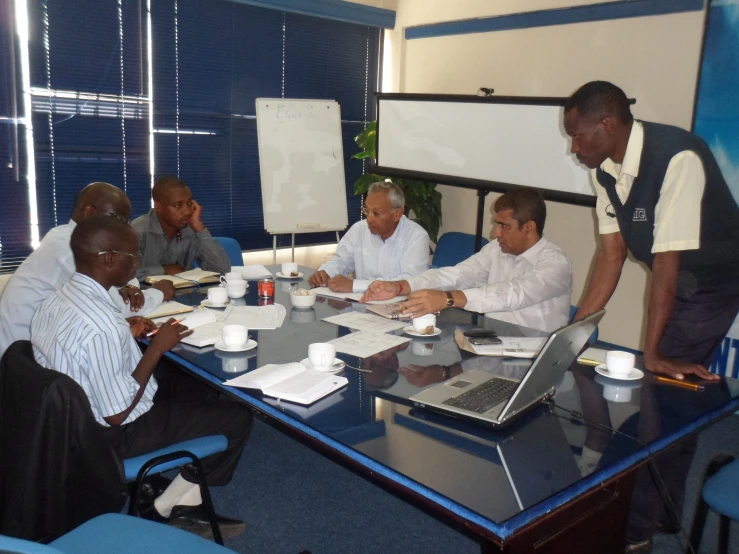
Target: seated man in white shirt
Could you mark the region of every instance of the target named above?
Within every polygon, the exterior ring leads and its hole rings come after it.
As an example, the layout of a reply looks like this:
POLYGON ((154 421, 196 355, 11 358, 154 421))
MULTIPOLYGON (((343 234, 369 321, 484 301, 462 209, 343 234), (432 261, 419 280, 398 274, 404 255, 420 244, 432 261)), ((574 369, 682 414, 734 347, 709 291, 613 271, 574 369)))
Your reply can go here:
MULTIPOLYGON (((191 332, 171 318, 161 326, 143 355, 135 339, 157 328, 149 319, 141 318, 141 325, 130 327, 117 304, 112 301, 108 289, 126 284, 134 275, 141 261, 136 233, 127 223, 112 217, 93 216, 79 223, 72 234, 71 241, 76 271, 60 291, 53 292, 41 305, 31 321, 31 339, 35 359, 41 365, 67 375, 77 382, 88 397, 95 419, 103 428, 103 436, 123 459, 134 457, 186 440, 217 434, 226 435, 229 444, 224 451, 201 459, 209 486, 222 486, 231 480, 251 431, 252 416, 247 406, 225 398, 203 398, 163 397, 152 374, 165 353, 191 332)), ((201 534, 207 534, 209 527, 196 478, 190 469, 185 466, 168 487, 142 515, 201 534)), ((243 532, 244 522, 218 517, 224 538, 243 532)))
MULTIPOLYGON (((71 221, 66 224, 57 226, 49 231, 35 250, 21 265, 10 279, 0 298, 0 357, 15 340, 30 340, 29 326, 34 313, 45 299, 68 282, 75 270, 73 255, 70 245, 70 238, 76 225, 88 217, 96 215, 107 215, 129 223, 132 209, 130 201, 123 191, 108 183, 96 182, 85 187, 78 195, 71 221)), ((140 316, 150 312, 164 301, 174 297, 174 287, 166 281, 142 292, 138 287, 138 281, 134 279, 127 286, 110 290, 111 298, 123 309, 124 317, 140 316)))
POLYGON ((488 317, 543 331, 551 332, 566 324, 569 316, 572 287, 571 262, 560 248, 542 236, 546 215, 546 206, 540 193, 532 189, 521 187, 504 194, 494 202, 495 239, 478 253, 455 266, 430 270, 416 277, 397 281, 376 281, 369 286, 361 301, 387 299, 399 295, 409 295, 408 300, 401 304, 404 313, 415 317, 453 307, 484 313, 488 317))
POLYGON ((332 259, 322 265, 309 279, 311 286, 328 286, 333 292, 363 292, 372 281, 378 279, 388 280, 405 279, 418 275, 429 268, 429 234, 419 225, 404 216, 405 199, 402 190, 391 182, 380 182, 370 185, 362 212, 366 218, 354 224, 346 233, 339 243, 336 253, 332 259), (354 272, 354 280, 347 277, 354 272))

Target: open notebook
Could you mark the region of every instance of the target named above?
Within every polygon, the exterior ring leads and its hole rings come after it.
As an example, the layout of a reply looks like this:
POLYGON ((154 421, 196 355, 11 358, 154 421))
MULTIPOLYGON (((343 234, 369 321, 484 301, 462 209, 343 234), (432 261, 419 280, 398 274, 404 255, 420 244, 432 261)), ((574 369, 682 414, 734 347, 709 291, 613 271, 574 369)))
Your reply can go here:
POLYGON ((175 288, 183 288, 192 287, 201 284, 213 284, 219 282, 219 274, 216 272, 206 271, 199 268, 179 273, 175 275, 163 275, 149 276, 145 278, 145 283, 154 284, 162 280, 168 280, 172 282, 175 288))
POLYGON ((192 306, 185 305, 175 301, 166 301, 150 312, 146 314, 146 318, 153 319, 171 316, 190 312, 194 311, 192 306))
POLYGON ((260 390, 264 395, 304 405, 309 405, 347 385, 349 381, 344 377, 324 372, 320 372, 308 369, 300 363, 290 363, 286 364, 269 364, 233 379, 225 381, 224 385, 260 390))

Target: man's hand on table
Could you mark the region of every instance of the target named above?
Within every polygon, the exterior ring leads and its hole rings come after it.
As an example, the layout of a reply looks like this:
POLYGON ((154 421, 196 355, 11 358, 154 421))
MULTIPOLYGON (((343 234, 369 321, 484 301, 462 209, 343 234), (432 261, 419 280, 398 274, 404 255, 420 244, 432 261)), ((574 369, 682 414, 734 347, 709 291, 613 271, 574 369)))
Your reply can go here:
POLYGON ((130 326, 132 334, 136 340, 140 340, 148 333, 158 328, 156 326, 151 320, 141 316, 131 316, 133 317, 126 318, 130 326))
POLYGON ((327 286, 331 278, 326 272, 327 271, 319 270, 312 274, 309 278, 309 283, 312 287, 327 286))
POLYGON ((145 298, 141 290, 137 287, 131 285, 127 285, 119 289, 119 292, 125 304, 129 305, 131 312, 138 312, 143 306, 145 302, 145 298))
POLYGON ((445 309, 447 302, 447 296, 445 292, 441 291, 427 289, 414 292, 410 294, 407 301, 401 303, 400 306, 403 315, 409 315, 413 318, 419 317, 431 313, 435 313, 445 309))
POLYGON ((167 301, 173 299, 175 295, 175 288, 172 282, 168 280, 164 279, 156 282, 152 287, 159 290, 163 293, 163 301, 167 301))
POLYGON ((336 276, 328 281, 328 286, 331 291, 334 292, 350 293, 353 292, 353 280, 348 278, 341 275, 336 276))
POLYGON ((178 264, 168 264, 162 266, 163 270, 166 275, 175 275, 186 270, 182 265, 178 264))
POLYGON ((374 301, 387 300, 400 295, 402 288, 402 283, 398 281, 386 281, 376 280, 370 284, 363 295, 360 299, 360 302, 374 301))
POLYGON ((682 380, 689 374, 694 375, 701 379, 712 381, 720 380, 720 376, 709 372, 706 368, 699 364, 691 363, 668 359, 656 354, 651 354, 644 353, 644 368, 653 373, 662 374, 675 379, 682 380))

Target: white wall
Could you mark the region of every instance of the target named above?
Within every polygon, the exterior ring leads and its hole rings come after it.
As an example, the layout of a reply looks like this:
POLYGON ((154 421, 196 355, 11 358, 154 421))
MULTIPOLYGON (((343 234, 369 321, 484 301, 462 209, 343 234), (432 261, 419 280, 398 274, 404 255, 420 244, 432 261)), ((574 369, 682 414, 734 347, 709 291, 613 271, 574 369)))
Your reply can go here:
MULTIPOLYGON (((492 87, 500 95, 567 96, 583 83, 597 78, 616 83, 638 101, 633 110, 635 117, 690 127, 703 27, 703 14, 699 12, 508 31, 411 40, 403 39, 403 28, 413 25, 595 3, 587 0, 454 0, 398 0, 396 28, 386 33, 383 92, 400 92, 475 94, 480 86, 492 87)), ((596 229, 593 209, 549 202, 545 234, 563 248, 573 261, 575 291, 573 304, 581 297, 596 247, 596 229)), ((601 339, 631 347, 642 347, 647 271, 632 261, 627 261, 621 281, 601 326, 601 339)), ((443 231, 474 232, 476 196, 474 191, 450 187, 441 187, 443 194, 443 231)), ((521 152, 521 163, 536 163, 521 152)), ((488 220, 483 231, 489 235, 492 226, 488 220)), ((491 194, 487 202, 488 207, 497 196, 491 194)))

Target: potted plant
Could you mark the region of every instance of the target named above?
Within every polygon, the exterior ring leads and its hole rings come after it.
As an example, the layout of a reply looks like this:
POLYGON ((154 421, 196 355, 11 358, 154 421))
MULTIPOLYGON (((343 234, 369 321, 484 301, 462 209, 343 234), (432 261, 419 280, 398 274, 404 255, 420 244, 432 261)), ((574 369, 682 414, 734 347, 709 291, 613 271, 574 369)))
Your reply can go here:
MULTIPOLYGON (((437 183, 392 177, 389 180, 402 189, 405 195, 405 215, 412 211, 415 217, 415 221, 425 229, 434 243, 438 242, 438 234, 441 224, 441 193, 436 189, 437 183)), ((364 131, 355 137, 355 141, 362 150, 351 157, 357 159, 370 159, 374 162, 377 156, 376 145, 376 121, 368 125, 364 131)), ((388 179, 381 175, 365 173, 354 184, 354 195, 360 195, 365 194, 372 183, 388 179)))

